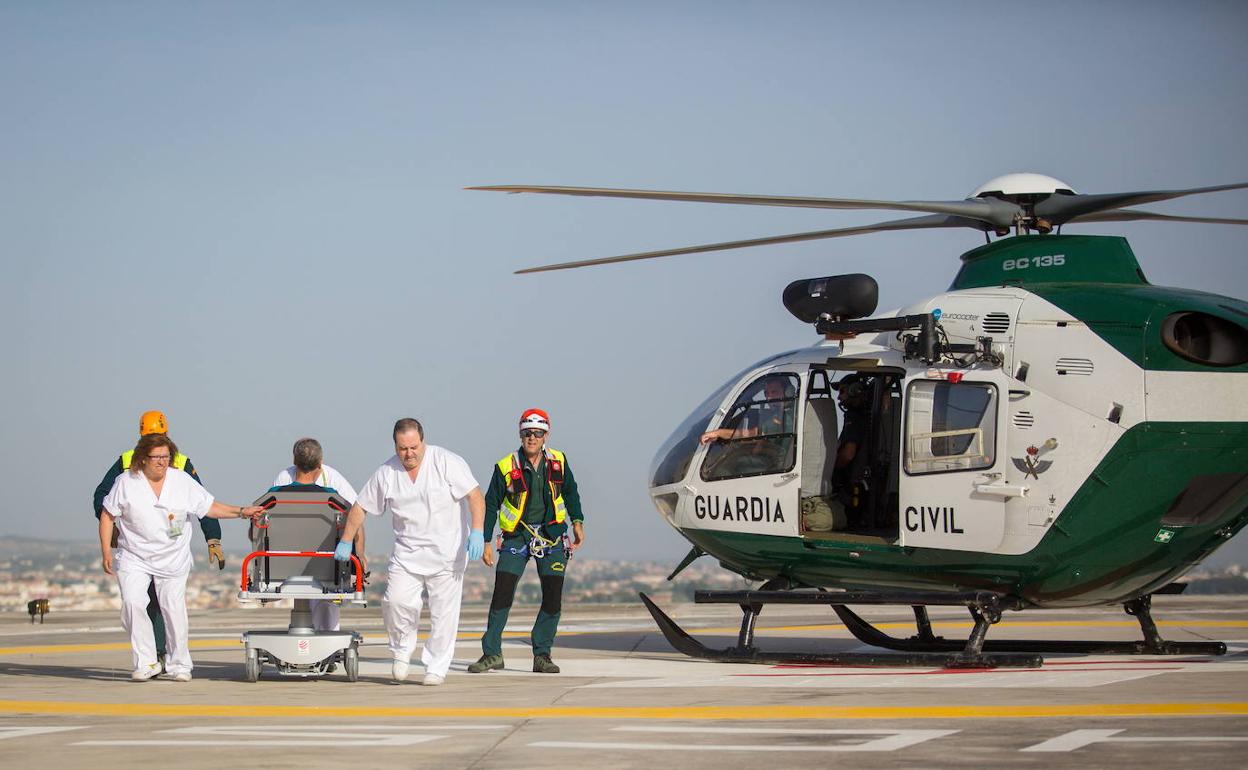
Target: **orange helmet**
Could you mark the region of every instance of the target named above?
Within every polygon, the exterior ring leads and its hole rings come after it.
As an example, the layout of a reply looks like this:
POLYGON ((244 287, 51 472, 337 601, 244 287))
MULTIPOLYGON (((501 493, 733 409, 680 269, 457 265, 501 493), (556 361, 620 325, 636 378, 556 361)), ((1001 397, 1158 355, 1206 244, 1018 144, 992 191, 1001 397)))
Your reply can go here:
POLYGON ((161 411, 153 410, 142 414, 139 421, 139 432, 141 437, 150 434, 167 434, 168 429, 165 416, 161 411))

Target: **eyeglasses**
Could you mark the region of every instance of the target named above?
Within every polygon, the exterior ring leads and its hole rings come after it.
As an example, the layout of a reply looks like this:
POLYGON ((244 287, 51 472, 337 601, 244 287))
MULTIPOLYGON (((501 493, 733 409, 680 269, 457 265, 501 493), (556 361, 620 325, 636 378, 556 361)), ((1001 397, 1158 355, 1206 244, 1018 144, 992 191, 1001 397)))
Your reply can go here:
POLYGON ((532 438, 542 438, 546 435, 546 431, 530 429, 531 430, 524 430, 520 432, 520 436, 525 439, 532 438))
POLYGON ((158 463, 169 463, 171 459, 170 455, 150 455, 146 458, 149 460, 158 463))

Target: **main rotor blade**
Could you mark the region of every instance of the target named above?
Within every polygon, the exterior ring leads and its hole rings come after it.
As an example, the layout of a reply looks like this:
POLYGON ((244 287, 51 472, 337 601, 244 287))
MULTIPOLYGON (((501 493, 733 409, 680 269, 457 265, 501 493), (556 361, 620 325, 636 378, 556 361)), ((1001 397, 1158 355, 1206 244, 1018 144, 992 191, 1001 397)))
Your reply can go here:
POLYGON ((882 200, 709 193, 558 186, 497 185, 468 187, 464 189, 516 193, 536 193, 594 197, 604 197, 731 204, 830 209, 878 209, 923 212, 976 219, 987 223, 998 229, 1011 227, 1020 208, 1015 204, 995 198, 948 201, 886 201, 882 200))
POLYGON ((1035 205, 1035 215, 1055 225, 1059 225, 1085 215, 1131 205, 1164 201, 1197 194, 1248 188, 1248 183, 1236 183, 1232 184, 1179 190, 1164 190, 1098 194, 1072 195, 1055 194, 1035 205))
POLYGON ((1169 215, 1145 211, 1126 209, 1114 209, 1080 216, 1068 221, 1081 223, 1094 222, 1156 221, 1183 222, 1213 224, 1248 225, 1248 219, 1196 217, 1169 215))
POLYGON ((967 227, 984 230, 982 223, 976 220, 938 215, 920 217, 882 222, 873 225, 808 232, 671 249, 553 264, 517 270, 515 274, 523 274, 567 269, 688 254, 726 250, 756 246, 773 245, 887 231, 933 228, 967 227))

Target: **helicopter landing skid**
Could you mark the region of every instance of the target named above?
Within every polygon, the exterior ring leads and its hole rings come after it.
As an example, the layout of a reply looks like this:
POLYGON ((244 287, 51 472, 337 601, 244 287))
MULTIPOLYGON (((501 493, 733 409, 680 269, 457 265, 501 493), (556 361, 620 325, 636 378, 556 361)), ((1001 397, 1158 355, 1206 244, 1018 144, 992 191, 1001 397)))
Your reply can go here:
MULTIPOLYGON (((983 598, 989 607, 979 611, 975 627, 967 641, 959 648, 940 650, 906 650, 902 654, 849 652, 837 653, 769 652, 754 647, 754 629, 758 614, 765 603, 806 603, 831 604, 829 595, 803 592, 765 590, 744 592, 697 592, 695 600, 700 603, 739 603, 744 615, 736 646, 717 650, 710 649, 687 633, 642 592, 640 597, 668 642, 678 651, 690 656, 719 662, 781 665, 790 664, 812 664, 838 666, 893 667, 938 666, 953 669, 978 668, 1037 668, 1043 663, 1040 655, 1024 653, 985 653, 983 647, 988 627, 1000 619, 999 596, 992 594, 954 597, 954 601, 941 597, 932 597, 936 602, 961 604, 983 598)), ((864 599, 861 603, 894 603, 879 601, 879 595, 854 594, 854 598, 864 599)))
MULTIPOLYGON (((1228 650, 1223 642, 1177 642, 1162 639, 1151 616, 1151 595, 1144 595, 1124 604, 1125 613, 1137 618, 1145 639, 1138 641, 1063 640, 1000 640, 986 641, 982 648, 987 652, 1012 652, 1141 655, 1222 655, 1228 650)), ((904 639, 887 635, 862 618, 846 606, 833 604, 832 608, 842 622, 855 637, 866 644, 906 652, 940 652, 960 649, 962 644, 955 640, 948 640, 933 634, 925 605, 912 605, 915 616, 917 635, 904 639)), ((972 618, 976 613, 972 607, 972 618)))

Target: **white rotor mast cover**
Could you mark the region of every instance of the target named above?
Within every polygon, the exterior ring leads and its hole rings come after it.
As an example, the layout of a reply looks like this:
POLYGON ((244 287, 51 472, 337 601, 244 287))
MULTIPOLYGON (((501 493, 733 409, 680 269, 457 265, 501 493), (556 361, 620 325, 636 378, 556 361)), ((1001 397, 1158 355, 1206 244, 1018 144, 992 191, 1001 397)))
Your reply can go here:
POLYGON ((1018 172, 1004 175, 991 179, 974 190, 967 198, 974 199, 986 194, 996 194, 1000 196, 1032 195, 1061 193, 1076 194, 1073 188, 1064 182, 1046 175, 1027 172, 1018 172))

